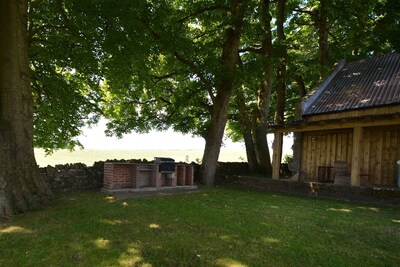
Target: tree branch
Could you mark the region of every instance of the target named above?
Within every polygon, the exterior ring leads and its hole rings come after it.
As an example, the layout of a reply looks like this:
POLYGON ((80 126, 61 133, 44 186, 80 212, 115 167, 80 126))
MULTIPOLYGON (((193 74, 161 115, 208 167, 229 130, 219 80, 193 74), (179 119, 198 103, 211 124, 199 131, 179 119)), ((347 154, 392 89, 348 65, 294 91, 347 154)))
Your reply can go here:
MULTIPOLYGON (((189 61, 178 52, 177 51, 173 51, 172 53, 178 61, 179 61, 188 67, 201 81, 204 85, 209 95, 213 102, 214 104, 215 102, 215 97, 212 90, 213 89, 213 85, 212 84, 204 75, 193 62, 189 61)), ((165 42, 161 35, 156 32, 152 29, 150 27, 146 21, 141 20, 137 18, 137 19, 154 37, 160 41, 160 42, 165 43, 165 42)))
POLYGON ((183 57, 182 55, 175 51, 173 54, 178 60, 184 64, 189 67, 189 68, 193 73, 197 75, 197 76, 202 82, 205 86, 213 103, 215 103, 215 97, 212 91, 213 87, 213 86, 209 80, 205 77, 193 62, 191 62, 183 57))
POLYGON ((81 31, 76 27, 72 27, 74 26, 66 11, 63 5, 62 0, 56 0, 57 6, 61 14, 61 16, 66 26, 66 28, 69 28, 76 36, 80 37, 84 36, 83 37, 87 38, 87 36, 81 31))
POLYGON ((317 12, 315 11, 314 11, 307 9, 308 10, 304 9, 300 8, 301 7, 298 7, 294 8, 295 13, 296 12, 303 13, 307 14, 311 16, 315 16, 317 12))
POLYGON ((296 21, 295 23, 296 25, 305 26, 313 26, 316 24, 314 23, 304 23, 296 21))
POLYGON ((262 52, 262 48, 248 47, 240 49, 237 51, 240 53, 247 52, 251 52, 259 54, 263 53, 262 52))
POLYGON ((55 29, 67 29, 67 27, 66 26, 56 25, 55 25, 46 24, 39 26, 35 28, 36 29, 31 28, 28 35, 29 40, 32 41, 34 39, 34 35, 41 31, 41 30, 54 28, 55 29))
POLYGON ((171 78, 175 76, 176 74, 177 76, 177 72, 174 72, 172 73, 160 76, 154 75, 150 75, 151 78, 155 80, 154 83, 155 84, 156 84, 161 81, 165 79, 171 78))
POLYGON ((178 20, 177 19, 177 23, 182 23, 191 18, 208 11, 220 10, 227 11, 229 10, 226 6, 220 5, 216 6, 214 6, 202 8, 199 9, 178 20))

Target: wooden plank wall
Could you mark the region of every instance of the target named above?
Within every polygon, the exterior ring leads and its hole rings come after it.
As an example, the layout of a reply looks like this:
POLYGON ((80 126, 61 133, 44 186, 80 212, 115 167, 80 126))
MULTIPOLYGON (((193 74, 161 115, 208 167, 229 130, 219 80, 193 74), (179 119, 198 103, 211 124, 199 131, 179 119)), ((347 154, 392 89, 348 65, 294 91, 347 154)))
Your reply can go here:
POLYGON ((318 166, 333 166, 334 161, 339 160, 343 160, 351 164, 352 156, 351 154, 353 137, 352 130, 346 130, 339 130, 334 132, 330 131, 312 132, 306 132, 303 134, 302 145, 302 153, 301 162, 303 177, 307 180, 318 180, 318 166))
MULTIPOLYGON (((361 165, 361 174, 367 179, 369 184, 380 185, 396 185, 396 163, 400 158, 400 126, 390 127, 370 127, 364 129, 363 140, 363 157, 361 165)), ((318 180, 318 166, 333 166, 335 160, 345 160, 351 167, 352 156, 353 136, 352 129, 345 130, 310 132, 303 132, 301 163, 302 177, 307 180, 318 180)))
POLYGON ((364 128, 364 143, 363 147, 364 151, 364 158, 361 169, 361 172, 368 175, 368 183, 376 185, 395 185, 397 181, 396 178, 396 163, 400 158, 400 126, 394 127, 384 127, 364 128))

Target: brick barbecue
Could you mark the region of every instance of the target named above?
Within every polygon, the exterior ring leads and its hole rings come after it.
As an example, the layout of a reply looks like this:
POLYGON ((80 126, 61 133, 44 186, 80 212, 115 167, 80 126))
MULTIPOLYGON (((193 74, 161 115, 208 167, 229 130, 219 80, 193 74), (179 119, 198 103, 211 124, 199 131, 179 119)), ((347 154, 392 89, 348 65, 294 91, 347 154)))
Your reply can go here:
POLYGON ((177 163, 172 159, 168 158, 160 158, 156 157, 153 163, 139 163, 117 162, 106 162, 104 165, 104 178, 103 191, 108 192, 135 189, 158 188, 188 186, 193 186, 194 166, 189 164, 177 163))

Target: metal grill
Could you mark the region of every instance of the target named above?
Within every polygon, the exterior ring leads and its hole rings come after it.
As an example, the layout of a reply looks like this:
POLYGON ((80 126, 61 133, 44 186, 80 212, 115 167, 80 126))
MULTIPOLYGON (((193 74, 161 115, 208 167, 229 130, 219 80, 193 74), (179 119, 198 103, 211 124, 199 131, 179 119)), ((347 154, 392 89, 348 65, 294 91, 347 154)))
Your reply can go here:
POLYGON ((155 164, 158 164, 159 166, 159 172, 166 173, 171 173, 175 172, 175 160, 171 158, 161 157, 155 157, 154 160, 155 164))

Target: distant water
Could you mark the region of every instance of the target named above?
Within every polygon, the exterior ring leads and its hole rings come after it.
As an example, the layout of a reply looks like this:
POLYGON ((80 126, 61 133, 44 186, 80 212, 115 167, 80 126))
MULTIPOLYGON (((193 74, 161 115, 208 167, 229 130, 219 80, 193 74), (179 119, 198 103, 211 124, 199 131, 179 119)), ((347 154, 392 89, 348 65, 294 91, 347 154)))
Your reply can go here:
MULTIPOLYGON (((200 162, 203 154, 203 150, 100 150, 90 149, 78 150, 71 152, 68 150, 60 150, 53 153, 52 155, 46 156, 43 149, 35 149, 35 156, 38 165, 42 167, 49 165, 53 166, 58 164, 75 163, 83 163, 90 167, 95 161, 104 161, 108 159, 143 159, 152 160, 156 157, 169 157, 174 159, 178 162, 200 162)), ((220 154, 219 161, 226 162, 240 162, 247 161, 245 150, 230 150, 222 148, 220 154)))

